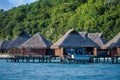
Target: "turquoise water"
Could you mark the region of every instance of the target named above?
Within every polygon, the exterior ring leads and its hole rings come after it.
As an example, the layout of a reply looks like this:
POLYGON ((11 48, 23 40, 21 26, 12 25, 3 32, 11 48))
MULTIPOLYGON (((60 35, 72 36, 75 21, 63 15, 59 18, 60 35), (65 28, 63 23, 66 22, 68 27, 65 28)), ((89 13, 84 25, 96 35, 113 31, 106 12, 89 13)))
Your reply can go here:
POLYGON ((0 60, 0 80, 120 80, 120 64, 101 64, 103 63, 95 64, 68 64, 52 63, 15 63, 7 62, 4 60, 0 60))

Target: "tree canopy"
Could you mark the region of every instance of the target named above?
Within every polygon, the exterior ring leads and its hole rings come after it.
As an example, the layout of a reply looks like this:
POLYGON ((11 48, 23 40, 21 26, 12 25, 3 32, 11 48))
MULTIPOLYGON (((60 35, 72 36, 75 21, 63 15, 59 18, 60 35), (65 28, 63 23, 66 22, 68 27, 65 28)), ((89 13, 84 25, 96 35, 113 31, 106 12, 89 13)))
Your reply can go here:
POLYGON ((7 11, 1 10, 0 11, 0 39, 13 39, 19 34, 21 30, 25 29, 31 36, 36 33, 39 32, 43 35, 48 39, 54 42, 63 35, 68 30, 72 28, 74 28, 78 31, 98 32, 103 33, 103 37, 108 40, 109 40, 115 36, 119 31, 120 33, 120 1, 118 0, 37 0, 36 2, 29 4, 24 5, 17 7, 15 7, 7 11))

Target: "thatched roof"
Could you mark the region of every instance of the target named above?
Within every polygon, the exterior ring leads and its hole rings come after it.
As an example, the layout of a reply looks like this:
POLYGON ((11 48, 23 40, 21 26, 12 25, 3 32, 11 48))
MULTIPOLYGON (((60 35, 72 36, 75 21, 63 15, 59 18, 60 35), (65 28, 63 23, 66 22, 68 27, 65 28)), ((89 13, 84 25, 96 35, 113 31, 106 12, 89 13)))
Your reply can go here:
POLYGON ((109 48, 110 49, 116 47, 120 47, 120 31, 115 37, 103 46, 103 48, 109 48))
POLYGON ((36 34, 25 42, 21 45, 20 44, 19 48, 38 48, 42 49, 43 48, 51 48, 49 47, 53 44, 41 35, 38 33, 36 34))
POLYGON ((12 42, 10 40, 6 40, 4 41, 0 41, 0 49, 7 49, 7 46, 12 42))
POLYGON ((90 38, 89 37, 89 33, 85 32, 79 32, 79 33, 85 40, 85 45, 84 43, 85 47, 93 47, 100 48, 100 46, 94 41, 90 38))
POLYGON ((87 39, 80 35, 76 30, 72 29, 71 29, 67 32, 66 32, 64 36, 63 36, 50 47, 53 48, 58 48, 62 47, 67 48, 73 48, 86 47, 91 47, 95 46, 92 41, 92 44, 90 39, 90 42, 88 43, 87 39))
POLYGON ((88 33, 88 38, 89 38, 94 42, 101 48, 102 48, 102 47, 106 42, 106 40, 102 38, 102 33, 88 33))
POLYGON ((23 43, 30 38, 30 36, 27 32, 23 30, 18 37, 9 44, 8 48, 17 48, 23 43))

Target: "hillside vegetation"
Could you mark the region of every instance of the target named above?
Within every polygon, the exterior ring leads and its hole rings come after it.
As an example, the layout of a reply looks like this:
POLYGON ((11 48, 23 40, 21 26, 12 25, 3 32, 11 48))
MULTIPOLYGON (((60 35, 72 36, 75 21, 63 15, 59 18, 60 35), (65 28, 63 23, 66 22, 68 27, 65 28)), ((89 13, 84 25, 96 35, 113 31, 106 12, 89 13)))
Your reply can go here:
POLYGON ((17 7, 11 9, 7 11, 1 10, 0 11, 0 39, 13 39, 19 34, 21 30, 25 29, 31 36, 36 33, 39 32, 43 35, 48 39, 54 42, 59 38, 68 30, 72 28, 74 28, 78 31, 98 32, 99 32, 103 33, 103 37, 109 40, 113 37, 119 32, 120 32, 120 1, 118 0, 38 0, 35 2, 30 4, 24 5, 17 7))

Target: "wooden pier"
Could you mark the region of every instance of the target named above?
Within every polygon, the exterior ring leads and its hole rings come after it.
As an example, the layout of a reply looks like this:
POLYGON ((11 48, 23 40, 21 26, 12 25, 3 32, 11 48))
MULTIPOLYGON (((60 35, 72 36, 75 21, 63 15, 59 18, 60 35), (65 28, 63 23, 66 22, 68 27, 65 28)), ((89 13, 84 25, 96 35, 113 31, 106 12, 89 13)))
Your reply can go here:
POLYGON ((8 57, 7 60, 7 62, 11 61, 12 62, 33 62, 33 63, 37 62, 42 63, 47 62, 51 62, 52 55, 48 55, 44 56, 40 55, 16 55, 12 57, 8 57))

